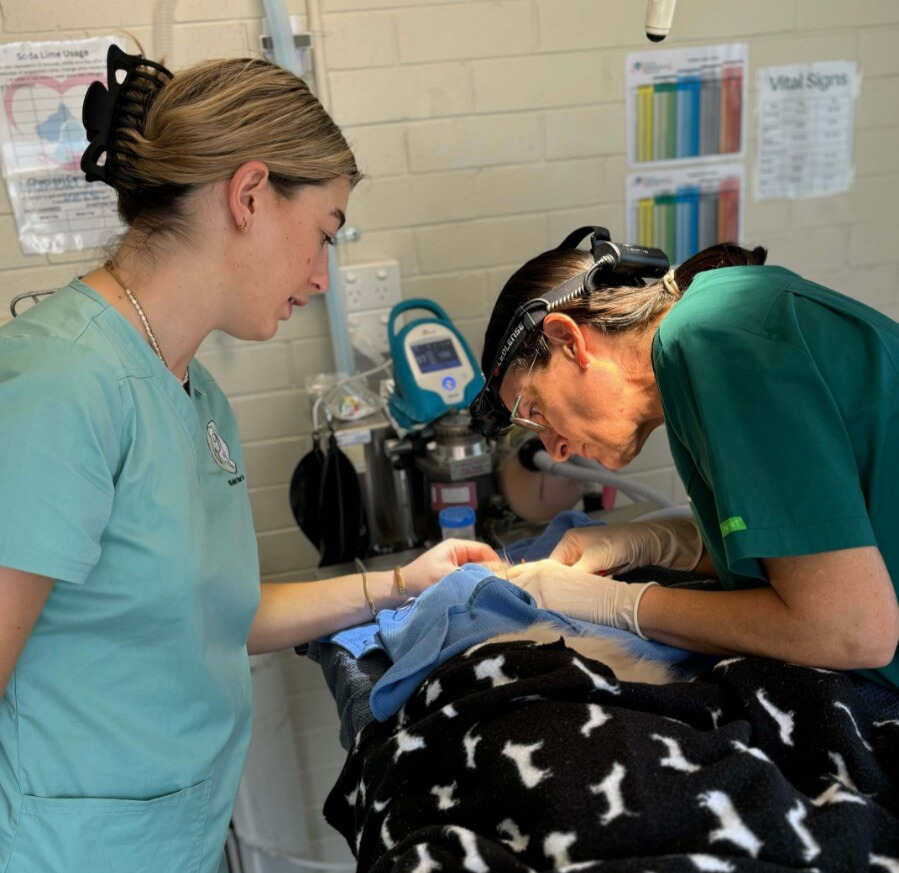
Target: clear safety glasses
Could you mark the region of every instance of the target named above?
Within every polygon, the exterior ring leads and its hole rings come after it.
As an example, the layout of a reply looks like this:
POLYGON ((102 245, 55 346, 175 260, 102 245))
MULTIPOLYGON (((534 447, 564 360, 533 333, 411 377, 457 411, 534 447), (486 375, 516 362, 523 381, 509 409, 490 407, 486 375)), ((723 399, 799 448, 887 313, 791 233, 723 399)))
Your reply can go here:
POLYGON ((509 415, 509 419, 510 423, 533 432, 540 433, 551 433, 550 428, 517 414, 522 398, 524 392, 530 383, 531 375, 539 354, 535 353, 522 385, 522 387, 515 399, 513 407, 509 415))

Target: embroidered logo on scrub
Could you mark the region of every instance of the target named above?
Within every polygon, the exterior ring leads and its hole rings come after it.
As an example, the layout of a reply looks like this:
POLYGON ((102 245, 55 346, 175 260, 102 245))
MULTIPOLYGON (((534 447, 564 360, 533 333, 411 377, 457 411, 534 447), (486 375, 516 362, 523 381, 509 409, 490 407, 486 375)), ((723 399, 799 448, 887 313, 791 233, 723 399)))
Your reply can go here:
POLYGON ((229 448, 219 433, 215 421, 209 421, 207 425, 206 432, 207 443, 211 453, 215 461, 221 468, 230 473, 234 473, 238 470, 236 464, 230 457, 229 448))
POLYGON ((741 516, 734 516, 720 523, 720 529, 723 538, 736 531, 746 530, 747 526, 741 516))

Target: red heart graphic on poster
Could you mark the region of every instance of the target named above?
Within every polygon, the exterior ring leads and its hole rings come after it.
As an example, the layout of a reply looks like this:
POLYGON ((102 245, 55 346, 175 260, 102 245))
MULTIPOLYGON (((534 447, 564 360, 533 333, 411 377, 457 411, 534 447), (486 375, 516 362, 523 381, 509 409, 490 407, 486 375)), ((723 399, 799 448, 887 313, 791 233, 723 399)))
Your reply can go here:
POLYGON ((82 73, 60 80, 48 75, 30 74, 18 78, 7 87, 4 97, 4 109, 13 133, 23 133, 30 137, 36 137, 40 147, 40 156, 49 164, 73 171, 79 170, 80 157, 87 143, 80 116, 80 108, 87 86, 94 81, 106 77, 93 73, 82 73), (68 94, 74 89, 79 89, 76 93, 68 94))

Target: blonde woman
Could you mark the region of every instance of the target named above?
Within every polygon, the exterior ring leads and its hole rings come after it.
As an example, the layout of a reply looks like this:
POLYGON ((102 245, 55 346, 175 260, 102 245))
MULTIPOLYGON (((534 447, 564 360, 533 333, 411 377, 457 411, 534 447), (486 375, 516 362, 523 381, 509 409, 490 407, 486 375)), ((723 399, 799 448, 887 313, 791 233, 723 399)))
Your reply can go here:
POLYGON ((299 78, 262 60, 213 60, 177 74, 113 47, 109 56, 109 92, 98 82, 88 92, 83 115, 91 143, 81 164, 88 178, 113 186, 128 230, 112 258, 0 330, 0 757, 0 870, 93 873, 102 870, 213 873, 223 864, 223 845, 249 739, 251 694, 247 654, 283 649, 370 618, 376 609, 399 604, 466 560, 497 559, 487 546, 450 540, 408 565, 397 582, 391 572, 304 584, 261 585, 239 434, 228 401, 194 354, 213 329, 244 340, 268 340, 291 313, 328 288, 327 251, 346 214, 348 197, 359 176, 354 157, 338 128, 299 78))

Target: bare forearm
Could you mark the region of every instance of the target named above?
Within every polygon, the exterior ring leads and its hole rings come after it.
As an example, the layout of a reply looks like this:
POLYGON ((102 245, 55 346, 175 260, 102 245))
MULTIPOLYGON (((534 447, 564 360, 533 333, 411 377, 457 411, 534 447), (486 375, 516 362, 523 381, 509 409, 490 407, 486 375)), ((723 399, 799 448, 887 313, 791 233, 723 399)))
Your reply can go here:
MULTIPOLYGON (((371 621, 373 617, 371 608, 365 597, 361 573, 322 581, 293 583, 262 583, 260 603, 247 642, 249 654, 255 654, 286 649, 351 626, 371 621)), ((405 599, 396 590, 392 571, 366 573, 366 581, 376 609, 395 608, 405 599)))
POLYGON ((722 655, 753 654, 802 664, 838 669, 853 669, 882 666, 889 658, 884 659, 883 648, 877 644, 877 632, 866 633, 861 629, 869 618, 852 615, 852 607, 831 610, 829 614, 814 613, 789 605, 770 587, 746 590, 712 592, 654 587, 646 591, 640 606, 639 618, 641 629, 651 639, 699 652, 722 655))
POLYGON ((366 599, 361 573, 327 580, 305 583, 270 583, 262 585, 261 601, 248 638, 247 646, 251 654, 286 649, 345 628, 373 620, 372 609, 396 608, 409 598, 418 596, 428 587, 465 564, 475 562, 499 562, 499 557, 491 547, 475 541, 448 539, 439 543, 396 571, 367 572, 366 577, 371 603, 366 599))
POLYGON ((694 569, 696 573, 712 579, 717 578, 718 574, 707 549, 703 548, 702 554, 699 561, 694 569))

